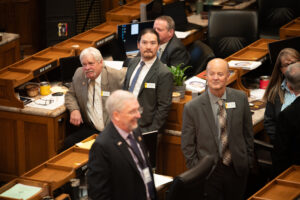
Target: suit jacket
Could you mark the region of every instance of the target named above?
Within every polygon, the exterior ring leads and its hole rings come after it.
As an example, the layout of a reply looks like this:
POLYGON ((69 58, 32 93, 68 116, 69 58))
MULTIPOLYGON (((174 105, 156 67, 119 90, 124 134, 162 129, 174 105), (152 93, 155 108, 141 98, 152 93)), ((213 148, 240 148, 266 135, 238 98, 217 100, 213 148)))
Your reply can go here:
MULTIPOLYGON (((169 69, 158 59, 156 59, 147 74, 142 84, 137 98, 138 98, 139 103, 143 108, 143 112, 141 117, 139 120, 139 126, 143 132, 157 130, 161 129, 168 115, 169 110, 172 103, 173 77, 173 76, 169 69), (145 88, 145 83, 154 83, 156 88, 145 88)), ((124 90, 128 90, 131 77, 140 60, 140 57, 134 57, 129 63, 129 65, 125 79, 124 86, 124 90)))
POLYGON ((183 67, 189 64, 190 62, 190 55, 181 41, 174 35, 169 42, 166 47, 161 56, 160 60, 169 67, 171 66, 175 66, 181 63, 185 63, 181 66, 183 67))
MULTIPOLYGON (((183 153, 186 159, 187 167, 190 168, 194 166, 206 155, 211 155, 215 157, 215 163, 217 163, 220 156, 219 149, 220 142, 218 138, 218 131, 215 124, 215 120, 211 106, 208 92, 207 91, 185 105, 183 117, 182 137, 181 141, 183 153)), ((227 116, 227 128, 229 147, 232 157, 233 166, 237 174, 241 176, 248 172, 248 167, 252 167, 253 161, 253 131, 251 115, 247 97, 243 92, 230 88, 226 88, 226 102, 235 102, 235 108, 226 108, 227 116)))
POLYGON ((278 119, 278 123, 276 129, 276 136, 274 147, 274 154, 273 158, 275 170, 275 173, 280 173, 291 165, 293 164, 300 165, 300 125, 299 121, 300 117, 300 97, 297 97, 294 102, 280 113, 278 119))
MULTIPOLYGON (((88 170, 87 177, 89 198, 93 200, 121 200, 119 199, 128 200, 146 200, 146 188, 134 160, 131 155, 125 140, 120 135, 111 121, 102 133, 98 136, 89 153, 88 170)), ((134 131, 134 135, 140 145, 143 152, 153 180, 153 176, 152 172, 142 139, 141 134, 134 131)))
MULTIPOLYGON (((79 110, 82 116, 83 122, 91 125, 91 122, 88 116, 87 111, 88 89, 88 79, 86 78, 82 67, 79 67, 76 71, 73 77, 72 84, 69 90, 65 96, 65 105, 67 109, 71 112, 74 110, 79 110)), ((107 91, 111 93, 115 90, 122 88, 125 76, 126 71, 125 69, 117 70, 103 66, 101 74, 101 87, 102 91, 107 91)), ((106 111, 105 107, 105 103, 108 97, 109 96, 102 96, 102 100, 103 120, 105 126, 109 121, 109 117, 106 111)))
POLYGON ((280 101, 279 95, 277 95, 275 99, 275 100, 274 104, 268 101, 266 105, 266 107, 264 117, 264 130, 266 131, 270 138, 272 144, 274 143, 276 136, 276 125, 278 121, 278 117, 280 112, 281 112, 282 103, 280 101))

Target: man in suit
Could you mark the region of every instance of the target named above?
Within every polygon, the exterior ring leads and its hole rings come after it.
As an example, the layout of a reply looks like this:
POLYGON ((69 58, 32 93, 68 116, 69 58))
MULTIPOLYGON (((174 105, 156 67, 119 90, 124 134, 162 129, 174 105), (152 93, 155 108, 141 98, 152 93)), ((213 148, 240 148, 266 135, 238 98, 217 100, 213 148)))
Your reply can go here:
POLYGON ((154 23, 154 27, 153 27, 159 35, 160 43, 158 54, 159 57, 161 61, 169 67, 171 66, 175 66, 179 64, 183 63, 182 68, 190 63, 190 55, 181 41, 176 37, 175 32, 175 23, 173 19, 169 16, 161 16, 157 18, 156 18, 154 23))
POLYGON ((173 80, 173 76, 169 69, 156 57, 159 41, 159 37, 154 29, 143 29, 138 37, 138 41, 137 45, 140 51, 141 57, 136 57, 130 60, 124 84, 124 89, 130 91, 137 97, 140 104, 144 111, 139 121, 139 127, 144 135, 146 145, 150 153, 151 162, 154 166, 155 160, 156 148, 157 132, 163 125, 166 120, 172 101, 173 80))
POLYGON ((122 90, 117 90, 106 100, 106 108, 111 121, 97 138, 90 151, 89 156, 87 178, 89 199, 96 200, 108 199, 113 200, 118 200, 122 199, 127 200, 152 200, 156 199, 156 192, 153 179, 153 175, 140 132, 136 129, 138 126, 138 120, 141 116, 140 114, 142 110, 135 96, 130 92, 122 90))
POLYGON ((295 94, 296 98, 295 101, 279 114, 278 123, 276 130, 278 136, 275 141, 274 148, 274 163, 275 173, 278 174, 287 168, 294 164, 296 165, 300 165, 300 122, 299 124, 300 114, 300 62, 289 65, 286 72, 285 71, 285 76, 287 81, 287 85, 291 91, 295 94))
POLYGON ((183 117, 182 137, 181 139, 182 149, 186 162, 188 168, 192 168, 206 155, 211 155, 215 157, 215 165, 205 185, 205 191, 207 198, 212 200, 219 199, 231 200, 236 199, 243 199, 249 169, 253 164, 253 131, 251 115, 247 97, 244 92, 226 87, 226 83, 229 77, 228 63, 224 59, 217 58, 210 61, 207 66, 207 77, 208 89, 202 94, 185 105, 183 117))
POLYGON ((105 102, 111 92, 117 89, 121 89, 125 78, 125 71, 108 68, 104 65, 102 56, 99 50, 93 47, 90 47, 83 50, 80 55, 81 67, 77 69, 73 77, 72 84, 65 96, 65 105, 70 113, 70 123, 73 125, 78 127, 77 131, 68 136, 64 142, 63 151, 78 142, 93 134, 101 132, 109 121, 107 114, 104 108, 105 102))

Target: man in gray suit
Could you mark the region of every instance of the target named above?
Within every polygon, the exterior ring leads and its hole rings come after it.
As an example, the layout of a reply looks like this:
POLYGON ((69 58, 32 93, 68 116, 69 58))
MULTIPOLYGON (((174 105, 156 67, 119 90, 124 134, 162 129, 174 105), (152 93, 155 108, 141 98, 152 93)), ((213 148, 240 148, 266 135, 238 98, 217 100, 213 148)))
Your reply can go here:
POLYGON ((143 109, 143 113, 139 121, 139 126, 145 138, 145 142, 150 152, 150 158, 153 165, 155 162, 155 155, 156 147, 157 131, 162 128, 163 125, 166 120, 172 101, 173 80, 173 76, 169 69, 156 57, 159 41, 159 37, 154 29, 143 29, 138 37, 138 41, 137 45, 140 51, 141 57, 136 57, 130 60, 124 84, 124 89, 130 91, 137 97, 140 104, 143 109), (150 134, 145 135, 146 133, 150 134))
POLYGON ((226 87, 226 83, 230 75, 227 62, 219 57, 210 61, 207 66, 207 77, 208 89, 201 95, 197 97, 185 105, 183 117, 182 138, 182 150, 186 160, 187 167, 191 168, 197 164, 205 155, 213 155, 215 158, 215 166, 205 185, 206 194, 208 199, 223 199, 227 200, 239 199, 243 199, 249 169, 253 164, 253 132, 251 114, 247 98, 244 92, 226 87))
POLYGON ((80 55, 81 67, 77 69, 73 77, 72 84, 65 96, 65 105, 70 113, 70 123, 80 128, 65 139, 63 150, 68 148, 80 141, 93 134, 101 132, 109 121, 109 118, 104 108, 106 100, 112 91, 122 88, 126 71, 124 70, 117 70, 110 68, 108 68, 104 65, 102 56, 99 50, 93 47, 90 47, 83 50, 80 55))
POLYGON ((160 40, 160 44, 158 52, 158 56, 162 62, 168 66, 168 67, 177 65, 183 63, 182 68, 190 63, 190 55, 181 41, 176 37, 175 32, 175 23, 173 19, 169 16, 159 16, 161 17, 156 18, 153 27, 159 35, 160 40))

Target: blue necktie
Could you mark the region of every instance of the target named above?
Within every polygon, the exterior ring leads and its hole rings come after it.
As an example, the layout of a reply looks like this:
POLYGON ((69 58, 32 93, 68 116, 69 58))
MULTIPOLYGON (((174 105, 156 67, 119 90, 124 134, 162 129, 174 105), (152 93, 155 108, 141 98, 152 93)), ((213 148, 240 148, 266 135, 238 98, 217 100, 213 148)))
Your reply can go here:
MULTIPOLYGON (((139 165, 142 170, 148 167, 145 160, 144 160, 140 151, 138 147, 137 142, 132 134, 129 134, 127 138, 129 139, 131 150, 135 152, 134 153, 138 160, 139 165)), ((155 191, 153 185, 154 185, 153 180, 152 181, 147 183, 149 195, 150 194, 150 199, 154 199, 155 195, 155 191)))
POLYGON ((145 64, 144 61, 141 61, 140 64, 139 68, 138 68, 134 77, 132 80, 130 87, 128 91, 131 92, 133 92, 135 86, 139 75, 142 69, 145 64))

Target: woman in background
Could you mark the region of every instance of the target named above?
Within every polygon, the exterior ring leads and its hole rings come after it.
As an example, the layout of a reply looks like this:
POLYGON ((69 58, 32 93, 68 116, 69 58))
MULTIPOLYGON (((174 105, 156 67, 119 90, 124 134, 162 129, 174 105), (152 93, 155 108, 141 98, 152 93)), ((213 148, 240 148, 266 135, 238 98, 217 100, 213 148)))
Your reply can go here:
POLYGON ((282 49, 278 55, 270 80, 270 81, 264 95, 263 100, 267 102, 266 107, 264 119, 264 128, 270 138, 272 144, 274 144, 275 139, 276 125, 279 113, 283 110, 295 100, 296 96, 292 93, 291 93, 286 84, 286 81, 284 75, 288 65, 300 61, 300 55, 298 51, 294 49, 290 48, 282 49))

